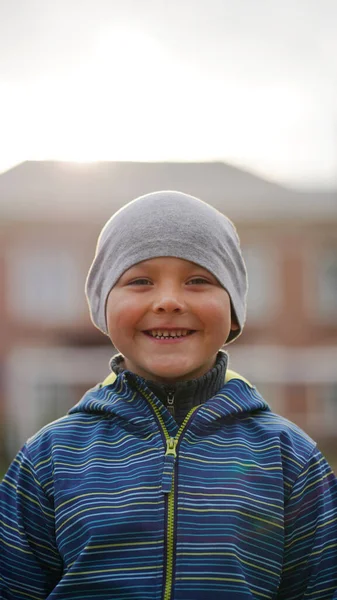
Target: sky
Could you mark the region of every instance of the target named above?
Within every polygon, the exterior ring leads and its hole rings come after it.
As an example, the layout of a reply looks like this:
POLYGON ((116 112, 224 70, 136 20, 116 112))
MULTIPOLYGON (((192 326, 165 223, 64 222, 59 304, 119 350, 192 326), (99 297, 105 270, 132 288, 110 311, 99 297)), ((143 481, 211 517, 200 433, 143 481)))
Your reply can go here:
POLYGON ((0 172, 24 160, 128 160, 143 161, 180 160, 184 161, 223 160, 256 172, 264 177, 299 187, 337 187, 337 0, 96 0, 0 0, 0 172))

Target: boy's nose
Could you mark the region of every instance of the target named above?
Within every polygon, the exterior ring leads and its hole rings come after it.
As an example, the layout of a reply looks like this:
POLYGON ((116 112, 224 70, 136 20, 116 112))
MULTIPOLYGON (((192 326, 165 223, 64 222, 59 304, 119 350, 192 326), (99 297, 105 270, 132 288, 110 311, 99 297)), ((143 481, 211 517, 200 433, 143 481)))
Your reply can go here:
POLYGON ((185 309, 185 305, 183 300, 181 294, 173 291, 167 291, 164 293, 159 293, 155 299, 153 303, 153 311, 156 312, 183 312, 185 309))

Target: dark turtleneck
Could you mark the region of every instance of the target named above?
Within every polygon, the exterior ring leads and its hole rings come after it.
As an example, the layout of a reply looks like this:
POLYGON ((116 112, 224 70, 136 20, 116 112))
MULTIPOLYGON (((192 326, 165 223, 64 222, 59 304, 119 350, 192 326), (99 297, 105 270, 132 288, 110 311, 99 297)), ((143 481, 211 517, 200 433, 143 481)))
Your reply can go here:
MULTIPOLYGON (((213 396, 220 390, 224 383, 228 360, 228 356, 224 351, 219 351, 217 357, 214 367, 201 377, 187 381, 171 383, 161 383, 150 380, 144 380, 149 389, 162 401, 165 406, 168 406, 168 398, 174 396, 174 417, 178 425, 181 425, 188 412, 194 407, 203 403, 213 396)), ((110 368, 117 375, 125 370, 124 359, 121 354, 117 354, 110 360, 110 368)))

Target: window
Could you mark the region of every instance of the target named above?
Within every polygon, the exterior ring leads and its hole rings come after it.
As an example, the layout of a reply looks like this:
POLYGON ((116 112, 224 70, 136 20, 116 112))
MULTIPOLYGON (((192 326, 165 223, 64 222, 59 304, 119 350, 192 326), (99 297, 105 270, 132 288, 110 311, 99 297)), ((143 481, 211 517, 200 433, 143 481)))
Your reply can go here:
POLYGON ((14 249, 8 257, 8 309, 20 319, 38 322, 44 324, 57 324, 68 323, 82 313, 85 306, 84 291, 84 283, 81 279, 80 269, 77 264, 76 256, 66 249, 49 246, 14 249))

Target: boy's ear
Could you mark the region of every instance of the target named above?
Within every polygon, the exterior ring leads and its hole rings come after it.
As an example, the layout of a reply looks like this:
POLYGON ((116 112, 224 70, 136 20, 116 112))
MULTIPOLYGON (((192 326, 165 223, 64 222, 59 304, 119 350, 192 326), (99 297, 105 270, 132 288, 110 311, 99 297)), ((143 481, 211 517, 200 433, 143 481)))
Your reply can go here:
POLYGON ((238 323, 237 318, 235 314, 235 312, 232 306, 231 307, 231 331, 235 331, 239 329, 240 327, 238 323))

